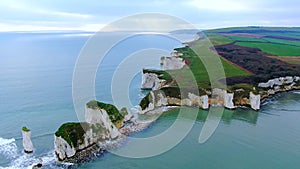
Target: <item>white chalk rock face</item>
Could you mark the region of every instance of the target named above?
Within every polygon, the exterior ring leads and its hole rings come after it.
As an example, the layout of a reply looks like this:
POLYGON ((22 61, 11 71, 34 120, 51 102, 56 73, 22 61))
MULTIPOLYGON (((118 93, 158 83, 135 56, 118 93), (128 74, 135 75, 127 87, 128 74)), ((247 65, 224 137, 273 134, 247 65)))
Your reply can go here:
POLYGON ((155 100, 155 107, 167 106, 166 105, 168 104, 168 100, 163 93, 162 94, 161 92, 157 94, 155 98, 154 96, 155 100))
POLYGON ((268 95, 274 95, 275 94, 275 90, 271 89, 270 89, 266 92, 268 92, 268 95))
POLYGON ((294 78, 290 76, 286 76, 288 77, 285 77, 284 84, 290 84, 294 82, 294 78))
POLYGON ((23 131, 22 129, 23 144, 24 152, 28 153, 32 153, 34 149, 33 144, 31 140, 31 131, 23 131))
POLYGON ((234 109, 235 107, 233 102, 234 94, 235 93, 225 93, 224 98, 224 107, 228 108, 229 109, 234 109))
POLYGON ((186 65, 184 60, 182 58, 176 57, 165 57, 163 61, 163 69, 166 70, 176 70, 181 69, 186 65))
POLYGON ((208 96, 209 95, 205 95, 200 97, 200 102, 202 106, 203 107, 199 106, 204 109, 208 109, 209 108, 209 104, 208 99, 209 101, 208 96))
POLYGON ((154 86, 153 86, 152 90, 158 90, 164 85, 165 81, 166 80, 161 80, 157 78, 156 78, 154 82, 154 86))
POLYGON ((121 135, 121 134, 117 128, 111 121, 108 114, 107 113, 104 109, 94 109, 88 108, 86 107, 85 115, 85 119, 87 123, 92 124, 96 124, 96 123, 100 124, 105 127, 108 131, 110 136, 110 138, 114 139, 121 135))
POLYGON ((151 73, 144 73, 142 76, 142 82, 141 89, 149 89, 156 90, 160 88, 161 88, 162 82, 158 77, 157 74, 151 73))
POLYGON ((208 107, 208 96, 206 95, 200 96, 196 95, 193 93, 188 93, 188 95, 189 103, 188 101, 184 101, 190 105, 186 105, 189 106, 196 106, 203 109, 208 109, 209 105, 208 107))
POLYGON ((293 84, 291 83, 296 82, 300 79, 299 78, 298 76, 293 77, 291 76, 285 76, 287 77, 283 77, 272 79, 265 83, 260 83, 259 82, 258 87, 265 88, 273 88, 275 86, 280 86, 288 84, 293 84))
POLYGON ((261 96, 260 95, 256 95, 252 93, 254 92, 250 92, 250 104, 251 108, 255 110, 259 110, 260 108, 260 100, 261 96))
POLYGON ((55 152, 59 159, 61 160, 72 157, 75 155, 76 151, 76 150, 67 143, 64 139, 60 137, 54 136, 54 142, 55 152))
POLYGON ((181 101, 181 105, 184 106, 192 106, 192 101, 189 99, 182 99, 181 101))

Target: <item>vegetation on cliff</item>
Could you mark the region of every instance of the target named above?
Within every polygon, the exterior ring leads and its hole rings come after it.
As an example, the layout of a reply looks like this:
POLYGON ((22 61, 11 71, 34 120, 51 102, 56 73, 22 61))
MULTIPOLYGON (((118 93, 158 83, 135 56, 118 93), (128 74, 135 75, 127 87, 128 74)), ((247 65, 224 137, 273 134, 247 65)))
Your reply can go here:
POLYGON ((61 126, 55 134, 55 136, 60 137, 62 137, 69 145, 73 147, 77 147, 84 142, 84 135, 88 130, 92 129, 93 133, 100 134, 106 132, 106 129, 102 126, 99 124, 91 124, 84 122, 69 122, 71 123, 66 123, 61 126))
POLYGON ((25 126, 23 126, 22 129, 22 131, 26 132, 30 132, 30 130, 25 126))
POLYGON ((111 121, 116 125, 122 121, 123 121, 124 117, 114 105, 100 102, 95 100, 93 100, 91 101, 86 104, 88 108, 95 109, 104 109, 108 114, 111 121))

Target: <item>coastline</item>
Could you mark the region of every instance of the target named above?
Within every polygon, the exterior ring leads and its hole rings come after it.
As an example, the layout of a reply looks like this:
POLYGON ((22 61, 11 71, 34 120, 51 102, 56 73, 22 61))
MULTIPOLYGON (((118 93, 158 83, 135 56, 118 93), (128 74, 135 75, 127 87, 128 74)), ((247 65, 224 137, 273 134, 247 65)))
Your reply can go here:
MULTIPOLYGON (((300 80, 299 76, 291 75, 293 76, 286 75, 275 78, 268 79, 267 82, 259 81, 259 83, 253 82, 244 86, 238 86, 242 83, 238 83, 225 88, 200 88, 192 89, 196 86, 190 86, 186 88, 179 88, 175 80, 166 75, 168 70, 178 73, 186 67, 189 67, 193 61, 199 60, 199 57, 191 58, 184 56, 191 54, 188 45, 182 48, 175 48, 170 57, 165 57, 161 61, 164 70, 143 70, 142 83, 141 89, 144 90, 150 89, 151 90, 141 101, 139 111, 136 118, 141 115, 151 115, 152 111, 158 117, 154 120, 142 123, 134 120, 131 117, 128 121, 121 120, 119 124, 112 124, 113 120, 106 113, 110 114, 110 110, 105 109, 106 104, 101 104, 94 113, 96 115, 91 115, 90 111, 85 111, 90 115, 86 115, 86 121, 91 124, 100 124, 106 128, 108 132, 104 134, 106 141, 95 139, 95 136, 88 136, 84 134, 83 137, 78 139, 79 145, 65 143, 72 153, 67 156, 66 160, 74 159, 75 163, 91 159, 90 154, 95 154, 102 155, 110 147, 100 146, 102 142, 106 142, 112 147, 116 148, 122 144, 121 138, 125 138, 133 133, 142 131, 147 128, 164 112, 160 109, 167 109, 171 106, 184 106, 193 107, 206 110, 212 107, 219 106, 223 106, 227 109, 232 110, 245 106, 259 112, 261 105, 264 101, 272 96, 282 92, 286 92, 300 89, 300 80), (91 139, 95 140, 87 144, 86 142, 91 139), (115 137, 117 144, 112 143, 115 137)), ((254 75, 255 73, 239 65, 232 62, 228 59, 224 58, 225 62, 254 75)), ((261 50, 255 49, 254 51, 261 54, 261 50)), ((59 145, 55 145, 57 149, 64 146, 59 145)), ((60 154, 64 154, 65 150, 61 150, 60 154)), ((66 159, 60 158, 61 162, 66 159)), ((116 114, 120 113, 116 109, 116 114)), ((194 67, 192 69, 198 69, 194 67)))

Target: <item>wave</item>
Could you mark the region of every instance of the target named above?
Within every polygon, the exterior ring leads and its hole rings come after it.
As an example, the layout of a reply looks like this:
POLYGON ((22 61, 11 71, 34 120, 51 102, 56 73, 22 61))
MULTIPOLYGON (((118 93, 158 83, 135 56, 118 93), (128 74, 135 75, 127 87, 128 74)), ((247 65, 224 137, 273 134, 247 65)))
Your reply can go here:
POLYGON ((32 169, 34 166, 35 165, 41 162, 45 168, 51 168, 60 169, 65 168, 74 164, 70 163, 64 164, 65 163, 59 164, 56 161, 55 153, 52 151, 49 152, 40 157, 37 157, 31 154, 21 153, 18 157, 11 161, 8 167, 1 167, 0 165, 0 169, 32 169))
POLYGON ((0 137, 0 146, 1 146, 12 143, 13 142, 15 142, 15 139, 13 138, 9 139, 5 139, 0 137))
POLYGON ((9 139, 1 138, 0 136, 0 156, 4 156, 7 160, 11 161, 6 164, 9 166, 0 166, 0 169, 26 169, 24 168, 32 169, 34 165, 38 164, 38 163, 42 162, 43 166, 47 168, 55 168, 59 169, 61 168, 65 168, 74 164, 70 163, 66 163, 58 164, 56 161, 56 157, 54 151, 51 151, 47 153, 40 156, 36 156, 33 154, 27 154, 22 151, 24 150, 18 150, 18 148, 14 138, 9 139))
POLYGON ((5 139, 0 137, 0 155, 2 155, 8 159, 11 159, 16 157, 18 153, 17 150, 17 146, 15 142, 15 139, 13 138, 9 139, 5 139))
POLYGON ((300 94, 300 91, 295 91, 292 93, 299 94, 300 94))

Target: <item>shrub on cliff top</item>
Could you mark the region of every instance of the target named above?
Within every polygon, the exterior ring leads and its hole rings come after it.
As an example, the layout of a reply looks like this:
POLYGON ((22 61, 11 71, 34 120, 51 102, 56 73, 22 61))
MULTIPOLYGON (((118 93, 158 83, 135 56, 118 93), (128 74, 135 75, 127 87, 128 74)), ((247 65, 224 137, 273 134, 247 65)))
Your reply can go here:
POLYGON ((30 132, 30 130, 25 126, 23 126, 22 129, 22 131, 26 132, 30 132))

